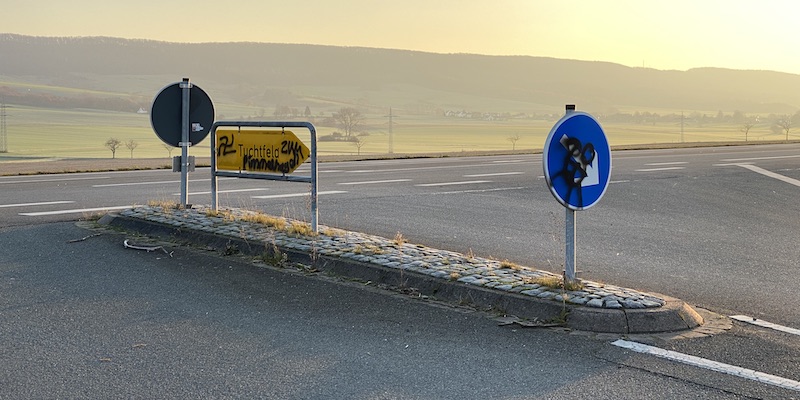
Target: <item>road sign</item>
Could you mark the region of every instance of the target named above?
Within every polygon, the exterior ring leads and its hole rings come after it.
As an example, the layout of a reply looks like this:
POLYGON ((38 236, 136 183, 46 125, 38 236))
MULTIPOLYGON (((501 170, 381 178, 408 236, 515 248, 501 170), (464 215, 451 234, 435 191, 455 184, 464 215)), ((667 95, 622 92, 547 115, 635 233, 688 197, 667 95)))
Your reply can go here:
POLYGON ((610 181, 611 165, 611 151, 603 129, 591 115, 583 112, 570 112, 560 119, 551 130, 544 145, 543 154, 544 175, 551 192, 560 203, 571 210, 584 210, 596 204, 604 194, 610 181))
POLYGON ((287 174, 292 172, 309 158, 310 152, 307 146, 291 131, 279 130, 256 130, 216 129, 216 169, 221 170, 246 171, 253 172, 267 172, 287 174))
MULTIPOLYGON (((174 147, 179 147, 182 140, 182 94, 181 83, 174 83, 163 88, 154 99, 151 111, 151 125, 157 136, 164 142, 174 147)), ((210 98, 201 88, 193 84, 190 89, 189 110, 189 120, 190 124, 189 141, 192 145, 198 145, 209 133, 215 117, 213 104, 210 98)))

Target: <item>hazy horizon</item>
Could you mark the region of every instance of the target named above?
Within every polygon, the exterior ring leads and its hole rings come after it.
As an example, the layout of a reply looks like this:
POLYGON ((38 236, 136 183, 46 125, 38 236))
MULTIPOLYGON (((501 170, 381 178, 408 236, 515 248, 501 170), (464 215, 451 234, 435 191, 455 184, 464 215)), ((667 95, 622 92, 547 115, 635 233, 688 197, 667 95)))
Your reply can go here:
POLYGON ((574 0, 568 3, 531 0, 501 0, 490 5, 484 2, 456 0, 425 1, 411 0, 399 4, 361 0, 344 0, 337 2, 314 0, 292 2, 233 0, 221 5, 180 0, 169 2, 146 0, 122 3, 93 0, 76 0, 71 2, 0 0, 9 13, 2 29, 6 33, 36 36, 100 36, 188 43, 225 42, 293 43, 409 50, 446 54, 519 55, 591 61, 605 61, 629 66, 669 70, 684 70, 707 67, 800 73, 800 56, 788 49, 788 40, 800 36, 800 27, 792 20, 800 9, 800 3, 779 0, 681 1, 662 2, 574 0))

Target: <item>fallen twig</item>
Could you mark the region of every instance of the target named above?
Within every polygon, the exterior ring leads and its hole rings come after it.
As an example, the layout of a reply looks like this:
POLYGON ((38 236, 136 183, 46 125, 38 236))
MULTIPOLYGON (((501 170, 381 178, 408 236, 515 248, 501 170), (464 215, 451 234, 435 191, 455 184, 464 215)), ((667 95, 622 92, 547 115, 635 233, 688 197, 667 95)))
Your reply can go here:
POLYGON ((130 244, 129 240, 125 239, 123 243, 125 248, 137 250, 143 250, 149 252, 158 250, 162 250, 163 252, 171 257, 173 256, 173 252, 169 252, 162 246, 142 246, 130 244))
POLYGON ((84 241, 90 238, 102 235, 102 233, 97 233, 78 239, 68 240, 67 243, 72 243, 84 241))

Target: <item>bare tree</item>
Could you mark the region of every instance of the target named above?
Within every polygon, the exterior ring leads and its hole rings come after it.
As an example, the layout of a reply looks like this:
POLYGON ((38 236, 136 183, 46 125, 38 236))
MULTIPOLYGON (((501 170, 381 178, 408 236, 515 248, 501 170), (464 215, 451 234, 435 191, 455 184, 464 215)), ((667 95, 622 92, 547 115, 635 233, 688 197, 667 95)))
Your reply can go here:
POLYGON ((107 147, 112 153, 112 158, 115 158, 115 154, 117 149, 121 146, 122 142, 121 141, 113 137, 108 139, 105 143, 105 147, 107 147))
POLYGON ((360 155, 361 148, 363 147, 366 141, 364 136, 353 136, 350 140, 353 145, 357 148, 357 155, 360 155))
POLYGON ((171 145, 165 143, 163 146, 168 152, 169 156, 169 158, 172 158, 171 153, 176 148, 171 145))
POLYGON ((792 126, 792 120, 790 116, 789 115, 785 115, 775 123, 785 132, 786 141, 788 141, 789 132, 792 126))
POLYGON ((516 135, 508 137, 507 140, 509 140, 512 144, 512 150, 515 150, 515 146, 517 141, 520 140, 520 137, 517 133, 516 135))
POLYGON ((137 142, 132 139, 130 139, 125 143, 125 147, 130 151, 130 155, 132 159, 133 157, 133 151, 137 146, 138 148, 138 142, 137 142))
POLYGON ((340 108, 338 113, 333 114, 334 119, 344 132, 345 138, 349 138, 359 128, 360 124, 364 121, 364 117, 359 110, 351 107, 340 108))
POLYGON ((749 122, 745 122, 740 129, 740 131, 744 133, 745 137, 745 141, 748 141, 748 136, 749 130, 753 128, 754 124, 753 123, 748 121, 749 122))

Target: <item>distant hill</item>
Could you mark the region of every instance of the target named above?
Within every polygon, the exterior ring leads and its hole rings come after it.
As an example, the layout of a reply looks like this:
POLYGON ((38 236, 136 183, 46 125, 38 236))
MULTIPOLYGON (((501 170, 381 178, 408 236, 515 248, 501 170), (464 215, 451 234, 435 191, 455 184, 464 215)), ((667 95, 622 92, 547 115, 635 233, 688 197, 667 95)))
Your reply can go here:
POLYGON ((353 104, 377 110, 392 107, 450 109, 459 108, 498 112, 561 112, 565 103, 577 103, 580 109, 596 112, 612 112, 617 109, 650 109, 691 110, 755 113, 793 113, 800 108, 800 75, 767 71, 703 68, 681 71, 634 68, 606 62, 593 62, 522 56, 492 56, 465 54, 444 54, 368 48, 289 44, 243 43, 212 43, 194 44, 98 37, 36 37, 0 33, 0 79, 129 94, 139 102, 150 101, 160 87, 186 76, 199 84, 217 100, 263 107, 270 113, 277 104, 303 108, 311 102, 317 107, 353 104))

